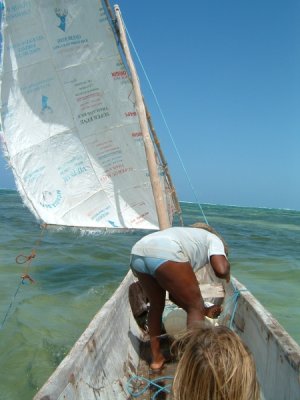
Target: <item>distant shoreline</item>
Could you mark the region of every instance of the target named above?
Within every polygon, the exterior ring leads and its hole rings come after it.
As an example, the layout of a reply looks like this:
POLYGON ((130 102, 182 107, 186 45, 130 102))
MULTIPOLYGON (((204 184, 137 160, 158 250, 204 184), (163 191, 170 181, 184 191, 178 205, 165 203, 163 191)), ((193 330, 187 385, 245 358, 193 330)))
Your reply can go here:
MULTIPOLYGON (((238 205, 230 204, 229 205, 225 204, 207 203, 201 203, 201 206, 213 206, 226 207, 245 208, 261 209, 270 210, 277 210, 294 211, 299 212, 300 210, 293 209, 289 208, 269 207, 263 206, 252 206, 248 205, 246 206, 242 205, 238 205)), ((180 200, 180 203, 189 204, 197 204, 196 202, 192 202, 188 201, 180 200)))
MULTIPOLYGON (((224 204, 206 203, 201 203, 201 206, 206 206, 225 207, 244 208, 262 209, 267 210, 274 210, 291 211, 300 212, 300 210, 293 209, 287 208, 272 207, 258 206, 253 206, 247 205, 249 206, 239 205, 228 205, 224 204)), ((17 189, 1 188, 0 187, 0 192, 3 191, 10 192, 14 192, 18 193, 17 189)), ((197 203, 195 202, 180 200, 179 202, 183 204, 192 204, 197 205, 197 203)))

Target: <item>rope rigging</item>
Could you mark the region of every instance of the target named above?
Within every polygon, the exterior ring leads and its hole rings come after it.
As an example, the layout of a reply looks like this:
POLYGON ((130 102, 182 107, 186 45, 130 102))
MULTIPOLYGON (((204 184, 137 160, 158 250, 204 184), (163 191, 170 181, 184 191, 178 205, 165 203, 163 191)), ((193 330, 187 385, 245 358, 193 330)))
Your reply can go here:
POLYGON ((146 71, 139 55, 129 33, 129 32, 123 20, 124 26, 128 37, 135 54, 143 72, 147 82, 149 86, 155 101, 162 118, 172 143, 176 153, 191 189, 195 199, 196 204, 197 204, 206 224, 210 225, 209 224, 205 214, 202 206, 200 202, 195 189, 191 181, 190 177, 186 168, 183 161, 168 124, 157 97, 155 93, 152 85, 146 71))

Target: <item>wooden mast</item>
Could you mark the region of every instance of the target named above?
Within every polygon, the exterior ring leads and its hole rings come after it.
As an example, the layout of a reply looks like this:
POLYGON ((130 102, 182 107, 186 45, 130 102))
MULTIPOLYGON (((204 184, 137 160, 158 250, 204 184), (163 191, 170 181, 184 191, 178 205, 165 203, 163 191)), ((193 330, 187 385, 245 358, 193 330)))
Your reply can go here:
POLYGON ((130 52, 123 24, 120 10, 118 5, 114 5, 115 14, 117 19, 120 36, 120 38, 128 66, 131 74, 133 87, 136 99, 136 108, 141 128, 145 149, 150 178, 155 202, 159 225, 160 229, 165 229, 170 227, 170 223, 166 204, 157 167, 155 152, 151 137, 149 133, 147 117, 139 82, 134 64, 130 52))
POLYGON ((171 195, 180 223, 183 227, 184 224, 183 221, 181 208, 178 200, 175 188, 173 184, 171 176, 169 170, 168 165, 164 156, 156 131, 152 122, 151 115, 144 101, 146 112, 146 113, 149 125, 155 145, 159 155, 162 165, 162 167, 166 175, 168 185, 169 185, 171 195))

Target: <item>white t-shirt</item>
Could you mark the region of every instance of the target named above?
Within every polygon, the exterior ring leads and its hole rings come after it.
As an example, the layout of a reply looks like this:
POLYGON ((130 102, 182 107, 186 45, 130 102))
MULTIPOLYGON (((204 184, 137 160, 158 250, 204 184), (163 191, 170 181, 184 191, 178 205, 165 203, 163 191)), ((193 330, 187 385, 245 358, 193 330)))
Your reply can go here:
POLYGON ((226 257, 224 246, 221 240, 215 235, 203 229, 188 227, 173 227, 164 230, 149 234, 138 241, 132 248, 132 254, 147 257, 161 258, 167 260, 179 262, 185 262, 189 261, 194 271, 198 270, 208 263, 211 255, 223 255, 226 257))

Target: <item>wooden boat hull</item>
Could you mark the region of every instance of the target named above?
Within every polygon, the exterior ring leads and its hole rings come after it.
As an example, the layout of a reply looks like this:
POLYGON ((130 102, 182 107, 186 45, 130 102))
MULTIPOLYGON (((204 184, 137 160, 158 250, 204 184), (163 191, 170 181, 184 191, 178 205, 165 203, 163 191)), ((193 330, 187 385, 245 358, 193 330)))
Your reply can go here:
POLYGON ((87 328, 66 357, 34 398, 36 400, 71 399, 127 399, 128 395, 125 389, 126 382, 130 373, 136 370, 139 360, 139 341, 142 336, 142 332, 138 326, 131 312, 128 297, 128 288, 134 281, 133 276, 130 271, 114 294, 94 317, 87 328))
MULTIPOLYGON (((144 335, 134 319, 128 299, 128 288, 134 281, 133 275, 129 272, 115 293, 97 314, 66 357, 34 398, 34 400, 44 400, 113 399, 129 399, 126 389, 126 384, 131 374, 136 373, 139 361, 139 347, 144 335)), ((300 348, 297 344, 279 324, 262 306, 246 288, 240 284, 237 280, 233 279, 234 285, 239 289, 240 293, 233 321, 235 328, 252 352, 256 361, 259 380, 266 400, 300 400, 300 391, 299 373, 300 367, 300 348)))
POLYGON ((265 400, 293 400, 300 399, 300 348, 297 344, 277 321, 259 302, 247 289, 236 280, 234 280, 237 287, 241 293, 234 319, 235 330, 247 345, 251 351, 255 359, 258 376, 265 400))

